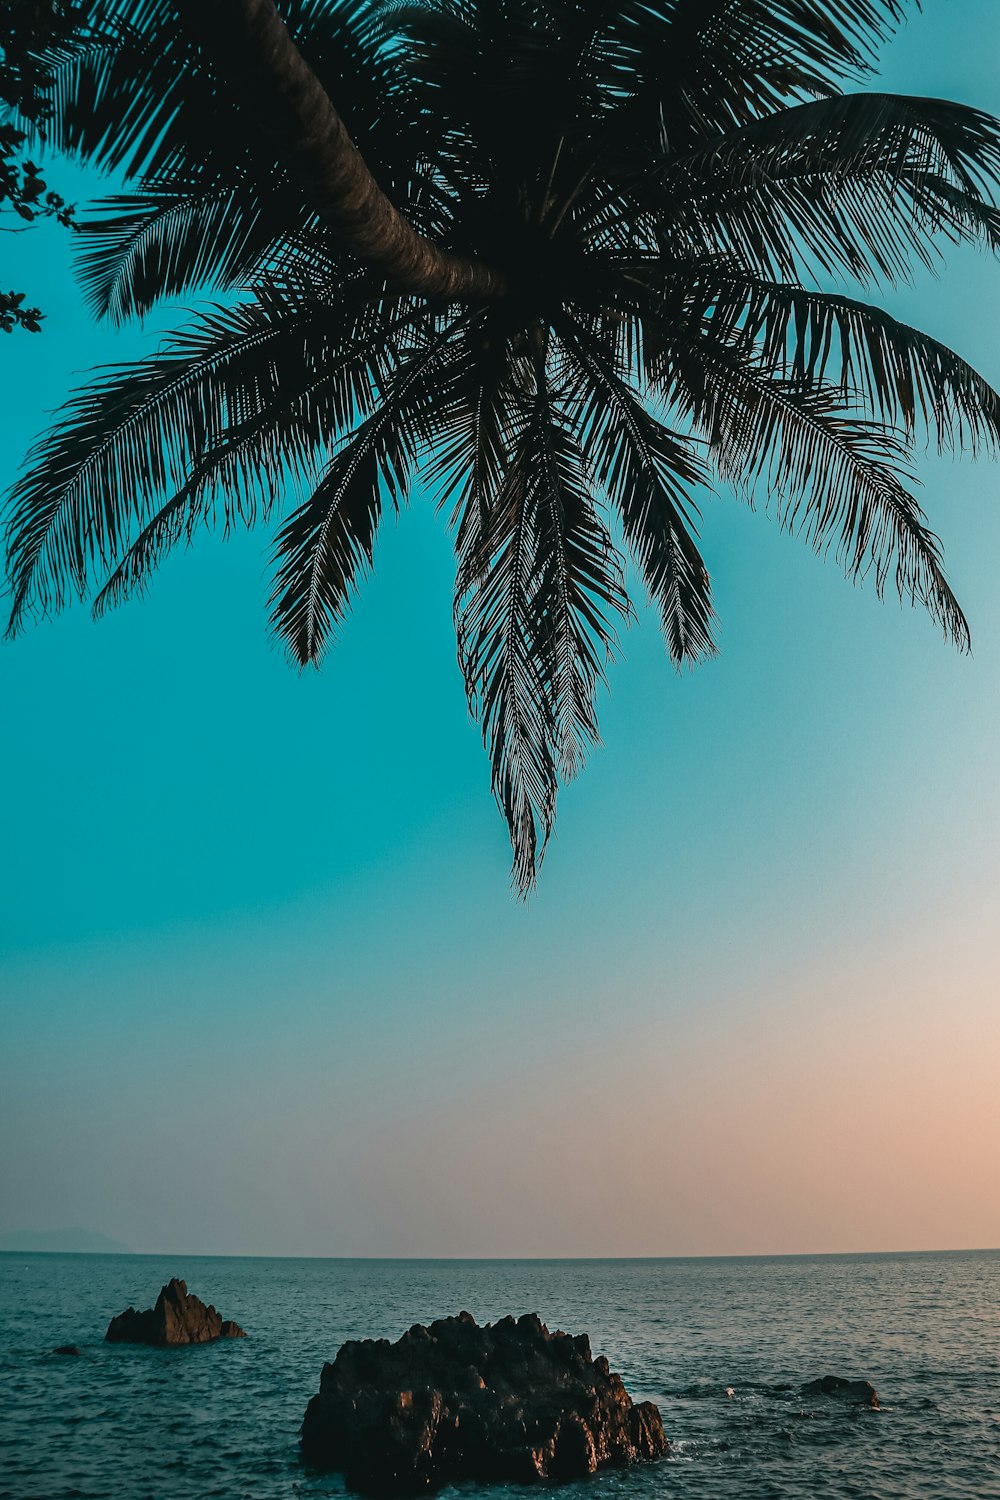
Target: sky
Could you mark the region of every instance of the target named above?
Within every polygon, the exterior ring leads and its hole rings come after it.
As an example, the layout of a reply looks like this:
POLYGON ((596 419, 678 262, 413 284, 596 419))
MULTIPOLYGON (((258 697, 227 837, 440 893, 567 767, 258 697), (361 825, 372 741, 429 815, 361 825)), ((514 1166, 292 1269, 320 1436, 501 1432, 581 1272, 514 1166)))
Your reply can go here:
MULTIPOLYGON (((383 536, 372 578, 321 672, 298 676, 266 637, 267 534, 209 537, 169 560, 149 594, 96 624, 78 607, 0 650, 0 1234, 77 1225, 150 1253, 527 1256, 761 1254, 1000 1246, 1000 922, 1000 605, 995 584, 1000 528, 993 465, 921 457, 922 497, 973 630, 973 656, 959 656, 920 612, 857 588, 764 516, 723 497, 706 503, 703 540, 722 622, 720 658, 679 676, 670 667, 649 610, 627 635, 600 713, 604 744, 561 800, 557 833, 530 904, 511 897, 506 833, 489 794, 487 758, 465 705, 451 630, 452 550, 439 518, 421 497, 383 536)), ((177 311, 121 332, 91 323, 72 277, 69 235, 44 225, 4 243, 2 278, 45 306, 44 333, 5 338, 0 481, 10 483, 30 442, 86 370, 149 350, 177 311)), ((928 0, 884 54, 885 88, 962 99, 1000 113, 1000 11, 991 0, 928 0)), ((998 266, 968 250, 883 302, 956 348, 997 385, 998 266)))

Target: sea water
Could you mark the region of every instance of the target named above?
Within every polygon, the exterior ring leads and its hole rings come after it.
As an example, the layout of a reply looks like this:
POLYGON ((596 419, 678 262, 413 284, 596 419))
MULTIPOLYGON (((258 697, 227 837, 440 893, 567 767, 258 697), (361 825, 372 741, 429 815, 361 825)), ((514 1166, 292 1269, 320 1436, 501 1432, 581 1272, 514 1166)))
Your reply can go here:
MULTIPOLYGON (((323 1366, 346 1338, 397 1337, 411 1324, 466 1309, 482 1320, 536 1310, 550 1327, 589 1333, 595 1354, 606 1354, 634 1397, 658 1403, 671 1441, 669 1458, 559 1489, 560 1500, 772 1500, 927 1500, 1000 1498, 1000 1252, 764 1258, 583 1261, 405 1261, 2 1254, 0 1258, 0 1494, 8 1500, 312 1500, 344 1493, 340 1477, 311 1473, 298 1460, 298 1428, 323 1366), (173 1274, 246 1328, 249 1338, 193 1348, 158 1350, 103 1342, 108 1319, 129 1305, 147 1307, 173 1274), (877 1412, 799 1393, 803 1383, 828 1373, 871 1380, 883 1406, 877 1412), (61 1343, 81 1346, 79 1359, 53 1354, 61 1343)), ((497 1500, 528 1492, 494 1487, 497 1500)), ((464 1497, 487 1492, 467 1485, 464 1497)))

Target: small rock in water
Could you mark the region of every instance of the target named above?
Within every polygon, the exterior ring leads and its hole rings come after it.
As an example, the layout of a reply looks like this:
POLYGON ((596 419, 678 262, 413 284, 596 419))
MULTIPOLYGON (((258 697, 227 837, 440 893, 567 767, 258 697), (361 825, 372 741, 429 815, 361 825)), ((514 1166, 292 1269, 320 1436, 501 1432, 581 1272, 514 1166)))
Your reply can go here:
POLYGON ((858 1379, 854 1380, 828 1375, 803 1385, 800 1393, 804 1395, 824 1395, 833 1396, 867 1406, 873 1409, 879 1409, 879 1401, 874 1387, 867 1381, 858 1379))
POLYGON ((415 1325, 394 1344, 384 1339, 347 1342, 322 1372, 320 1392, 309 1404, 302 1430, 302 1457, 318 1467, 342 1471, 349 1487, 372 1497, 411 1495, 460 1480, 517 1483, 575 1480, 601 1469, 664 1455, 668 1446, 658 1408, 648 1401, 635 1405, 605 1357, 593 1359, 588 1337, 549 1331, 535 1313, 479 1327, 468 1312, 423 1326, 415 1325))
POLYGON ((65 1356, 82 1356, 82 1351, 78 1346, 72 1345, 64 1345, 56 1347, 53 1351, 54 1354, 65 1356))
POLYGON ((223 1319, 213 1306, 206 1306, 198 1297, 188 1293, 185 1281, 173 1278, 161 1291, 153 1308, 137 1312, 132 1306, 111 1320, 105 1337, 107 1341, 141 1343, 156 1346, 196 1344, 231 1337, 246 1337, 245 1332, 233 1321, 223 1319))

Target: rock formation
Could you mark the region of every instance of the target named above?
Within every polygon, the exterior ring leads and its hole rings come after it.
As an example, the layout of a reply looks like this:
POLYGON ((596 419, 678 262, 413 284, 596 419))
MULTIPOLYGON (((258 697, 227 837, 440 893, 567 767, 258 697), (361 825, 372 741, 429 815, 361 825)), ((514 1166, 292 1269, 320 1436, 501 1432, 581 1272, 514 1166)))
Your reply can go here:
POLYGON ((588 1338, 549 1331, 534 1313, 481 1326, 466 1312, 412 1328, 393 1345, 386 1339, 347 1342, 323 1370, 319 1394, 309 1402, 302 1431, 302 1457, 317 1467, 342 1471, 348 1486, 365 1495, 385 1497, 413 1494, 459 1480, 530 1482, 575 1480, 606 1466, 619 1466, 662 1455, 668 1446, 658 1408, 650 1402, 634 1403, 604 1357, 593 1359, 588 1338))
POLYGON ((188 1294, 185 1281, 174 1278, 161 1290, 153 1308, 139 1311, 131 1307, 111 1320, 105 1337, 107 1341, 140 1343, 158 1346, 194 1344, 209 1342, 219 1338, 247 1336, 235 1322, 223 1319, 213 1306, 206 1306, 198 1297, 188 1294))
POLYGON ((800 1393, 804 1395, 823 1395, 834 1396, 858 1404, 862 1404, 877 1410, 879 1406, 878 1398, 874 1388, 868 1381, 847 1379, 842 1377, 828 1375, 803 1385, 800 1393))

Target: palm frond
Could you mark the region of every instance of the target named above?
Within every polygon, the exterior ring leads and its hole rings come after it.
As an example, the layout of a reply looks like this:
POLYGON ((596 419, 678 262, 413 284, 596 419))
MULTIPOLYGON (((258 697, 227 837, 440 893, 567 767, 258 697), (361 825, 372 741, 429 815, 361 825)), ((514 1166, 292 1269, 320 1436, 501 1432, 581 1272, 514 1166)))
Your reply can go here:
MULTIPOLYGON (((145 525, 157 496, 184 489, 195 464, 233 428, 277 406, 286 374, 298 382, 301 368, 316 368, 352 342, 353 328, 330 306, 257 304, 213 309, 168 343, 160 354, 136 364, 108 369, 68 403, 62 422, 30 453, 28 470, 11 492, 7 509, 7 563, 13 598, 8 634, 18 632, 32 603, 44 614, 62 607, 72 592, 85 593, 91 566, 112 566, 132 525, 145 525)), ((353 398, 364 394, 368 365, 382 353, 376 341, 334 413, 338 419, 352 420, 353 398)), ((253 469, 244 476, 253 484, 253 469)))
POLYGON ((593 481, 580 447, 548 389, 544 360, 540 357, 536 371, 537 391, 532 440, 537 446, 533 467, 538 492, 536 525, 538 557, 534 601, 545 658, 545 675, 551 686, 559 771, 567 780, 579 773, 589 750, 599 739, 596 703, 597 690, 605 681, 605 667, 616 645, 614 617, 627 621, 631 612, 620 561, 609 534, 592 501, 593 481))
POLYGON ((212 526, 221 502, 225 532, 237 521, 248 527, 269 519, 287 484, 302 485, 319 476, 317 459, 338 411, 361 404, 367 396, 370 364, 367 340, 325 367, 318 376, 295 370, 282 387, 281 403, 249 419, 198 459, 185 486, 157 510, 129 544, 95 598, 92 611, 96 619, 145 588, 169 551, 182 541, 190 543, 198 526, 212 526))
POLYGON ((554 823, 557 789, 557 724, 551 684, 545 672, 546 656, 540 645, 533 585, 537 556, 535 505, 538 493, 532 482, 534 443, 532 413, 518 412, 508 465, 499 488, 489 499, 474 546, 480 561, 456 599, 459 657, 472 713, 480 721, 491 764, 491 790, 507 823, 514 855, 512 882, 522 896, 532 889, 554 823))
POLYGON ((692 663, 715 653, 715 617, 709 574, 696 541, 697 509, 690 490, 708 485, 708 472, 689 446, 654 418, 630 388, 601 347, 581 326, 566 319, 558 325, 566 348, 581 377, 574 399, 597 481, 619 514, 626 542, 636 557, 649 597, 657 606, 668 651, 675 664, 692 663))
POLYGON ((981 242, 1000 249, 1000 219, 994 199, 1000 176, 1000 127, 992 117, 969 107, 944 101, 873 93, 837 96, 783 110, 673 158, 664 165, 660 232, 676 251, 690 256, 728 254, 746 267, 766 276, 799 277, 805 272, 844 273, 865 281, 907 279, 915 263, 934 264, 940 238, 981 242))
POLYGON ((276 538, 274 552, 277 569, 271 599, 271 627, 297 665, 318 664, 349 606, 359 576, 370 566, 385 493, 397 510, 405 498, 418 453, 431 442, 436 409, 435 368, 445 345, 456 335, 455 327, 449 322, 429 347, 403 358, 378 391, 376 408, 345 436, 313 494, 290 518, 276 538))
POLYGON ((726 264, 690 274, 684 290, 707 315, 711 338, 731 341, 748 355, 757 353, 763 366, 800 387, 834 386, 847 398, 861 397, 868 412, 914 437, 920 423, 933 435, 940 449, 976 451, 983 444, 994 453, 1000 443, 1000 395, 975 369, 940 342, 895 319, 881 309, 853 299, 749 276, 726 264))
POLYGON ((718 470, 750 504, 761 486, 783 527, 804 537, 821 556, 832 550, 848 577, 857 583, 870 575, 880 598, 892 577, 901 598, 923 605, 949 638, 963 651, 970 646, 969 627, 943 572, 939 541, 904 483, 906 448, 886 427, 844 407, 842 393, 821 388, 804 389, 754 368, 729 351, 714 345, 661 361, 661 377, 670 365, 673 391, 708 437, 718 470))
POLYGON ((869 71, 877 48, 901 20, 905 10, 897 0, 721 0, 624 0, 614 35, 618 43, 614 78, 624 99, 620 112, 633 129, 643 120, 667 151, 685 150, 705 135, 739 126, 785 106, 790 99, 831 93, 847 78, 869 71))
POLYGON ((438 472, 466 475, 454 518, 458 525, 459 572, 456 587, 456 620, 460 659, 472 713, 479 719, 491 761, 493 792, 508 825, 514 853, 513 881, 523 895, 532 887, 552 828, 559 775, 575 776, 598 733, 595 697, 615 642, 614 618, 627 618, 630 610, 618 556, 592 500, 593 484, 583 454, 550 387, 541 349, 532 362, 511 361, 509 354, 481 364, 466 358, 438 472), (525 393, 523 380, 531 373, 533 394, 525 393))
POLYGON ((266 200, 252 184, 213 186, 195 183, 186 188, 177 178, 159 183, 145 182, 141 189, 100 201, 79 221, 76 248, 78 277, 94 315, 119 323, 147 313, 159 301, 198 286, 220 291, 247 285, 258 269, 280 258, 276 247, 309 222, 298 201, 280 202, 281 179, 266 200))
POLYGON ((455 626, 459 630, 458 598, 468 592, 490 559, 483 549, 488 530, 488 512, 494 497, 500 490, 515 447, 524 392, 531 375, 530 363, 522 352, 514 353, 506 339, 491 339, 488 319, 482 316, 469 319, 464 336, 453 351, 439 389, 439 405, 435 443, 422 476, 428 492, 434 494, 438 508, 451 507, 449 525, 454 534, 458 565, 456 584, 455 626))

